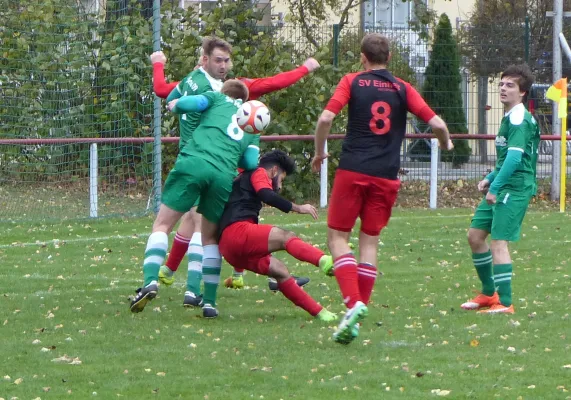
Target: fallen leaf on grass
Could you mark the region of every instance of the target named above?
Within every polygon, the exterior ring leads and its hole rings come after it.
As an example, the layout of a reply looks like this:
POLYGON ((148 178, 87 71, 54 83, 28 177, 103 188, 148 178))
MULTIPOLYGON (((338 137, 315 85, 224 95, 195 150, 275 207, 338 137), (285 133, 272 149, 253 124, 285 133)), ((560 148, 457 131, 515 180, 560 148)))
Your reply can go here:
POLYGON ((430 391, 432 392, 430 393, 435 394, 438 396, 447 396, 452 392, 449 390, 434 389, 430 391))
POLYGON ((478 340, 474 339, 470 341, 470 346, 473 347, 478 347, 480 343, 478 340))

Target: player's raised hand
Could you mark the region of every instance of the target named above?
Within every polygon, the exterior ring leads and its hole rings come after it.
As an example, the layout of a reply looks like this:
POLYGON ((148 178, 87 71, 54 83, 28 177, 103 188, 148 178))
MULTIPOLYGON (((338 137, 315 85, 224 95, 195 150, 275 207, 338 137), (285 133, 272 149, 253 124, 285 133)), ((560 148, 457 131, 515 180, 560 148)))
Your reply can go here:
POLYGON ((488 179, 484 179, 480 181, 477 186, 479 192, 486 194, 487 194, 489 187, 490 183, 488 179))
POLYGON ((158 52, 154 52, 150 55, 150 59, 152 64, 159 63, 164 65, 165 64, 167 60, 166 57, 162 51, 156 51, 158 52))
POLYGON ((300 205, 298 211, 301 214, 308 214, 312 216, 314 220, 318 220, 318 213, 316 209, 313 205, 309 204, 303 204, 305 205, 300 205))
POLYGON ((309 58, 302 64, 309 70, 307 71, 311 72, 319 68, 320 66, 319 62, 315 59, 313 58, 309 58))
POLYGON ((173 110, 176 105, 178 101, 178 99, 173 99, 175 100, 170 101, 167 105, 168 110, 171 111, 173 110))
POLYGON ((444 150, 450 151, 454 149, 454 145, 452 141, 453 140, 447 139, 449 140, 445 143, 443 143, 439 141, 439 147, 444 150))
POLYGON ((323 160, 325 160, 329 155, 330 154, 326 153, 322 155, 318 155, 316 154, 313 158, 311 164, 313 172, 317 173, 321 171, 321 167, 323 160))

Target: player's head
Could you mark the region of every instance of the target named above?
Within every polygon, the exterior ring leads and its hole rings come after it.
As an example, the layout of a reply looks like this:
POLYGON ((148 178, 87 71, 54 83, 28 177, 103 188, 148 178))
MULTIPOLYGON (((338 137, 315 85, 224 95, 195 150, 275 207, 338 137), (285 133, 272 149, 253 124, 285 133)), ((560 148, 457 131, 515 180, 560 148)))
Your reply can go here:
POLYGON ((225 81, 221 89, 221 93, 222 93, 234 99, 240 99, 244 102, 248 100, 249 92, 247 87, 244 83, 237 79, 230 79, 225 81))
POLYGON ((385 66, 388 62, 390 58, 390 44, 388 38, 378 33, 369 33, 362 38, 361 45, 361 63, 367 68, 371 65, 380 65, 385 66))
POLYGON ((527 64, 520 64, 518 65, 511 65, 506 68, 501 75, 499 87, 500 89, 500 100, 504 106, 510 108, 520 103, 525 102, 535 78, 527 64))
POLYGON ((281 190, 283 181, 287 175, 294 173, 296 168, 295 161, 283 151, 276 149, 262 155, 259 162, 259 166, 265 169, 270 179, 272 179, 272 183, 274 191, 278 192, 281 190))
POLYGON ((224 40, 216 37, 210 37, 203 39, 202 48, 201 64, 208 74, 217 79, 224 79, 232 66, 231 57, 232 48, 230 44, 224 40))

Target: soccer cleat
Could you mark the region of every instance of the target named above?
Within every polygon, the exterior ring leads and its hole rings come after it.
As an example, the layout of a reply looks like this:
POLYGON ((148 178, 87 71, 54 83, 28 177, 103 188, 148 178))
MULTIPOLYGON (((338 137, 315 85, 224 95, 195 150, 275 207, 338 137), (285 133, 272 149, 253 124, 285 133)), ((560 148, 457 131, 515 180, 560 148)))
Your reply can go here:
POLYGON ((198 307, 202 305, 202 295, 197 295, 192 292, 188 291, 186 291, 184 297, 183 306, 186 307, 198 307))
POLYGON ((324 308, 316 315, 317 319, 324 322, 330 322, 334 321, 338 319, 337 315, 324 308))
POLYGON ((216 308, 211 305, 207 303, 202 306, 203 317, 206 318, 210 318, 210 319, 218 317, 219 314, 216 308))
POLYGON ((469 301, 462 304, 461 307, 466 310, 478 310, 482 308, 488 308, 500 303, 499 302, 499 297, 496 291, 492 296, 488 296, 480 293, 474 298, 469 301))
POLYGON ((158 276, 159 278, 160 283, 164 284, 165 286, 169 286, 173 284, 175 279, 174 276, 174 271, 173 271, 165 265, 161 265, 158 276))
MULTIPOLYGON (((310 279, 306 277, 299 277, 291 275, 296 280, 296 284, 300 287, 302 287, 306 285, 306 284, 310 282, 310 279)), ((269 290, 274 292, 279 290, 277 281, 273 278, 268 278, 268 282, 269 290)))
POLYGON ((324 274, 331 277, 334 276, 333 268, 334 262, 333 264, 333 259, 331 256, 325 255, 320 258, 319 262, 319 266, 324 274))
POLYGON ((365 304, 359 301, 358 300, 352 308, 347 311, 343 319, 334 333, 332 338, 337 342, 343 344, 350 344, 358 335, 359 330, 358 325, 368 314, 368 310, 365 304))
POLYGON ((513 304, 509 306, 505 306, 499 303, 494 305, 493 305, 488 309, 479 311, 478 313, 489 314, 514 314, 515 312, 513 305, 513 304))
POLYGON ((148 302, 155 298, 158 292, 158 286, 155 280, 148 285, 142 288, 139 288, 136 290, 137 294, 133 299, 130 304, 130 308, 131 312, 136 313, 142 312, 148 302))
POLYGON ((242 289, 244 286, 244 280, 243 275, 239 275, 241 276, 231 276, 225 279, 224 282, 224 286, 228 288, 237 289, 242 289))

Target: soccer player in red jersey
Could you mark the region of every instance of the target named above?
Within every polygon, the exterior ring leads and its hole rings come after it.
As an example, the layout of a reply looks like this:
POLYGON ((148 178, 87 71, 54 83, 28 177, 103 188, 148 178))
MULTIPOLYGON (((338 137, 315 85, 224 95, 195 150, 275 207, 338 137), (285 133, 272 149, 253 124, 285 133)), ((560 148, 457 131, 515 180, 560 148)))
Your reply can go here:
POLYGON ((261 156, 257 169, 241 173, 234 181, 231 193, 220 221, 219 227, 221 234, 219 245, 220 252, 229 264, 235 267, 244 268, 262 275, 269 276, 276 280, 278 288, 290 301, 318 319, 327 322, 335 320, 337 317, 318 303, 298 285, 283 262, 272 256, 273 252, 284 250, 297 259, 310 263, 325 270, 330 270, 332 266, 332 258, 299 238, 292 232, 268 224, 258 224, 259 215, 263 202, 286 213, 291 211, 310 215, 316 220, 318 216, 316 209, 311 204, 297 205, 278 195, 284 178, 295 171, 295 161, 281 150, 274 150, 261 156))
MULTIPOLYGON (((200 257, 201 251, 201 244, 200 227, 201 219, 194 208, 184 215, 178 228, 165 266, 161 267, 159 278, 164 285, 171 285, 174 281, 173 274, 178 268, 187 251, 193 258, 200 257)), ((284 72, 271 77, 259 78, 237 78, 249 88, 249 100, 255 100, 265 94, 280 90, 292 85, 319 67, 319 63, 313 58, 308 58, 302 65, 290 71, 284 72)), ((150 57, 153 68, 153 89, 158 97, 165 98, 177 87, 178 82, 167 83, 165 79, 164 66, 167 60, 162 51, 152 53, 150 57)), ((226 287, 240 288, 244 286, 243 275, 243 269, 235 268, 233 276, 225 280, 226 287)), ((217 66, 211 63, 202 53, 201 58, 201 65, 214 76, 216 71, 210 71, 217 66)), ((194 298, 185 299, 185 304, 201 301, 197 292, 194 298)), ((301 287, 310 280, 304 277, 298 277, 296 281, 301 287)), ((275 283, 270 282, 270 289, 275 290, 275 283)), ((193 282, 192 286, 199 286, 200 282, 193 282)))
POLYGON ((347 130, 343 144, 338 168, 335 175, 328 213, 328 245, 334 260, 333 273, 338 281, 343 298, 348 310, 334 334, 334 340, 347 345, 358 335, 359 323, 368 313, 367 306, 377 275, 377 254, 380 231, 387 225, 399 188, 400 150, 405 134, 408 112, 412 113, 431 126, 442 148, 450 151, 453 147, 446 124, 426 103, 419 93, 407 82, 393 76, 386 68, 390 55, 388 38, 373 32, 362 39, 360 59, 365 71, 345 75, 339 83, 334 94, 327 104, 318 121, 315 133, 315 155, 312 161, 312 167, 315 172, 320 172, 322 161, 329 156, 324 151, 324 146, 334 118, 348 103, 349 108, 347 130), (361 220, 359 239, 359 263, 348 245, 350 235, 358 216, 361 220))

